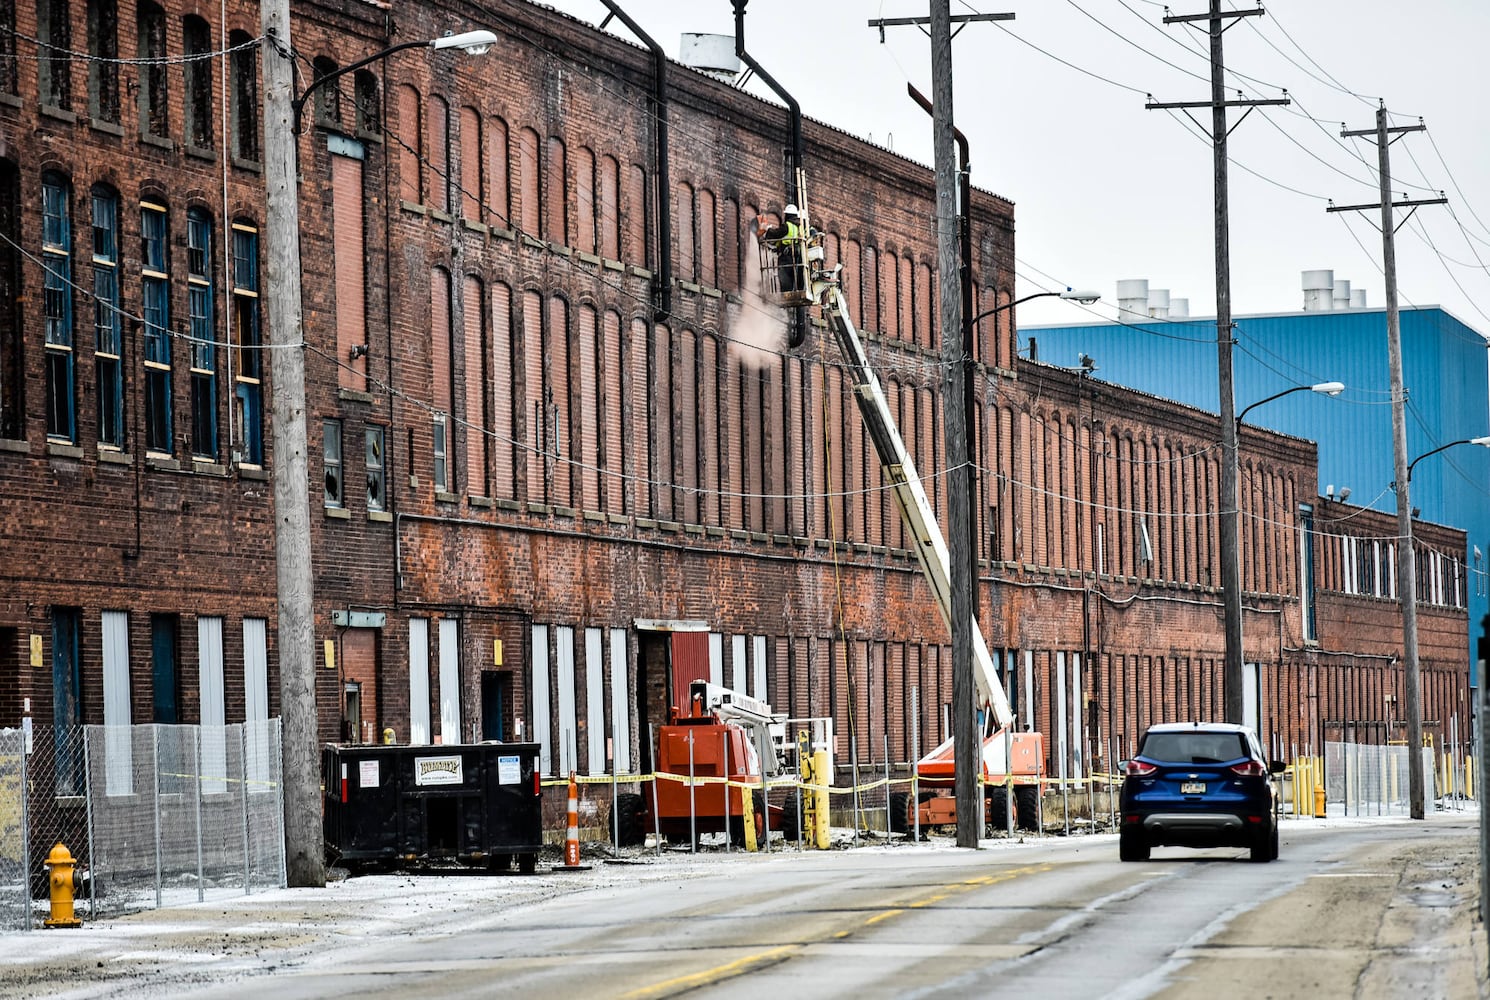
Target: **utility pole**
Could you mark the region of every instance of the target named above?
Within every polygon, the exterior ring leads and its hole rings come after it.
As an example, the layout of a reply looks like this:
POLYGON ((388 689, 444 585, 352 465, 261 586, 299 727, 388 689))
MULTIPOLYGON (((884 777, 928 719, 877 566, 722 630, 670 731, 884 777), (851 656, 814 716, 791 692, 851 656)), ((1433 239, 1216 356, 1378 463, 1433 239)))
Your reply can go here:
POLYGON ((1164 23, 1208 21, 1211 63, 1211 97, 1210 101, 1159 103, 1149 99, 1146 109, 1181 109, 1194 121, 1188 109, 1210 107, 1213 116, 1209 132, 1213 143, 1217 350, 1220 433, 1222 448, 1219 525, 1225 649, 1223 674, 1224 722, 1239 724, 1245 723, 1241 577, 1239 537, 1239 471, 1232 359, 1232 324, 1229 261, 1228 142, 1227 107, 1247 107, 1238 124, 1257 106, 1289 104, 1289 99, 1225 100, 1224 91, 1223 35, 1229 19, 1263 15, 1263 9, 1222 11, 1221 0, 1210 0, 1208 14, 1164 16, 1164 23))
POLYGON ((1389 128, 1384 103, 1377 110, 1375 129, 1342 131, 1342 137, 1372 136, 1378 146, 1380 193, 1380 204, 1327 207, 1327 212, 1380 210, 1383 241, 1383 269, 1385 277, 1394 462, 1394 485, 1396 490, 1399 551, 1396 562, 1397 584, 1402 608, 1405 706, 1408 734, 1410 815, 1414 820, 1425 818, 1424 782, 1421 764, 1422 730, 1416 590, 1416 572, 1405 419, 1405 402, 1396 275, 1394 207, 1412 207, 1403 224, 1420 205, 1445 203, 1446 198, 1391 201, 1389 147, 1400 134, 1425 130, 1424 124, 1389 128))
POLYGON ((294 72, 289 0, 264 0, 260 9, 264 44, 264 169, 266 192, 266 311, 272 383, 272 426, 279 672, 281 696, 284 824, 287 881, 290 886, 325 886, 319 774, 309 498, 298 201, 298 138, 293 127, 294 72))
POLYGON ((977 721, 976 688, 973 677, 973 644, 976 550, 969 545, 974 497, 969 442, 967 366, 970 341, 963 329, 963 286, 959 255, 958 174, 953 147, 952 24, 978 20, 1013 20, 1014 14, 950 15, 950 0, 930 0, 930 18, 888 18, 868 21, 883 33, 885 26, 928 25, 932 52, 932 105, 938 248, 938 285, 942 334, 944 435, 948 473, 948 536, 950 554, 954 779, 958 847, 976 848, 982 833, 984 812, 977 780, 982 760, 982 745, 977 721))

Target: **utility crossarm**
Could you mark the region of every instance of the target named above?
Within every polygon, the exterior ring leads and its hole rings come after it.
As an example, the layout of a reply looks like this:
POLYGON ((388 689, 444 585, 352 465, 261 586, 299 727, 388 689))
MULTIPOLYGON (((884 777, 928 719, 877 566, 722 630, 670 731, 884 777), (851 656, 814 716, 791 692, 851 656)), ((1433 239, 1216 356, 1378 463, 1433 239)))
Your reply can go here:
MULTIPOLYGON (((837 283, 830 280, 813 280, 813 293, 823 305, 823 316, 837 337, 853 387, 853 393, 885 475, 890 483, 907 530, 914 538, 914 548, 944 620, 952 630, 950 562, 948 547, 910 455, 898 431, 880 383, 869 362, 861 339, 848 314, 847 304, 837 283)), ((986 709, 984 735, 1006 728, 1013 722, 1008 702, 977 620, 969 618, 973 641, 975 687, 980 706, 986 709)))

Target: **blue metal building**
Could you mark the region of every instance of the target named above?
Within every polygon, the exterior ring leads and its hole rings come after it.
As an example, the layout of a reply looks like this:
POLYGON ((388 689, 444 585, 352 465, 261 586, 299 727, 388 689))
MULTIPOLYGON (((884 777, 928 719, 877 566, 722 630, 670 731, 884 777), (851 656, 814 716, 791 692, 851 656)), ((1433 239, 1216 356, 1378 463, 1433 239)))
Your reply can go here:
MULTIPOLYGON (((1293 393, 1248 411, 1244 422, 1317 441, 1320 488, 1338 498, 1348 489, 1350 502, 1390 512, 1396 511, 1386 309, 1351 308, 1235 317, 1234 378, 1236 411, 1291 387, 1338 380, 1348 387, 1337 399, 1307 392, 1293 393)), ((1096 378, 1219 412, 1215 318, 1150 318, 1134 315, 1133 321, 1019 328, 1022 342, 1042 362, 1078 367, 1084 354, 1096 365, 1096 378)), ((1409 461, 1450 442, 1490 435, 1490 389, 1486 337, 1438 306, 1403 308, 1400 313, 1409 461)), ((1490 449, 1466 446, 1450 449, 1419 463, 1412 473, 1411 502, 1424 520, 1462 528, 1467 532, 1470 676, 1490 643, 1490 623, 1486 557, 1490 552, 1490 449)))

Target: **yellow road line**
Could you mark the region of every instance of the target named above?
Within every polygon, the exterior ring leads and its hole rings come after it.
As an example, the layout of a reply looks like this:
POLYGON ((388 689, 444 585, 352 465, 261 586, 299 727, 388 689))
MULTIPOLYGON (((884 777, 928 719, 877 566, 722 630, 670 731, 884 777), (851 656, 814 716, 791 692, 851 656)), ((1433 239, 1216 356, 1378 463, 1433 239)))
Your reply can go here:
MULTIPOLYGON (((641 1000, 694 989, 738 976, 762 966, 778 962, 812 942, 806 941, 783 946, 746 956, 706 970, 677 977, 634 990, 623 995, 623 1000, 641 1000)), ((867 927, 904 913, 907 908, 922 908, 944 900, 958 892, 1005 882, 1026 874, 1052 871, 1053 865, 1039 865, 1012 869, 1006 872, 975 877, 943 886, 931 895, 898 907, 883 910, 867 918, 862 926, 867 927)), ((833 933, 830 939, 841 940, 850 937, 854 930, 842 930, 833 933)))
POLYGON ((624 995, 623 1000, 637 1000, 664 995, 671 992, 680 992, 712 984, 721 980, 742 974, 764 964, 775 962, 789 953, 801 949, 801 945, 793 944, 746 956, 731 962, 696 973, 681 976, 632 991, 624 995))

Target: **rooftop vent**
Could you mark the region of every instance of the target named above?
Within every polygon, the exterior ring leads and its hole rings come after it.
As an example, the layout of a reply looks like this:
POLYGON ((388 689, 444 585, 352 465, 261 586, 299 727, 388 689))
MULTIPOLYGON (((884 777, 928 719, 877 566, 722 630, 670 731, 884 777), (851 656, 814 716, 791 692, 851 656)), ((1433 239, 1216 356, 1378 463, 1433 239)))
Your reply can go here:
POLYGON ((735 38, 731 35, 696 33, 681 33, 679 62, 698 71, 727 83, 733 83, 740 72, 741 64, 735 50, 735 38))

